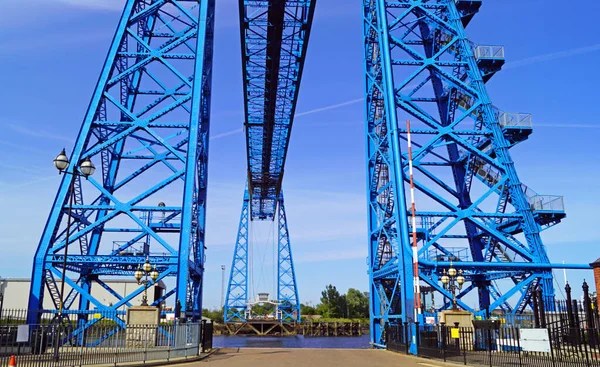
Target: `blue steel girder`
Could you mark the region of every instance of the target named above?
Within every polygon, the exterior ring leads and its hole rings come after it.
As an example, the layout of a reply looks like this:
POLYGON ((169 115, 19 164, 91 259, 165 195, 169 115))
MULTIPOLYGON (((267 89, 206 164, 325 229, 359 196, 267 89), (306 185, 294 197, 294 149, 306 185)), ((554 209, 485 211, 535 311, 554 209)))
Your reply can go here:
MULTIPOLYGON (((34 259, 29 305, 28 323, 35 323, 42 312, 56 313, 58 310, 44 309, 43 296, 49 291, 53 299, 61 295, 49 286, 64 275, 71 290, 67 298, 70 313, 79 315, 80 326, 92 325, 87 320, 91 309, 109 309, 90 294, 93 284, 105 288, 107 278, 111 276, 132 276, 138 265, 144 262, 147 255, 160 273, 159 281, 169 276, 176 278, 175 288, 168 294, 176 296, 188 316, 197 319, 201 317, 201 288, 204 264, 204 238, 214 18, 214 0, 127 0, 97 84, 70 157, 71 164, 62 180, 34 259), (87 180, 81 180, 72 174, 81 160, 88 157, 102 168, 87 180), (140 256, 126 256, 126 250, 133 245, 143 245, 144 251, 140 256), (71 226, 67 232, 66 224, 70 195, 74 195, 71 226), (175 198, 168 207, 158 202, 175 198), (62 265, 68 242, 66 270, 62 265), (72 179, 76 180, 74 193, 69 190, 72 179), (79 299, 78 310, 72 309, 75 299, 79 299), (114 249, 113 241, 124 244, 114 249)), ((118 301, 112 306, 115 310, 143 291, 142 287, 124 294, 111 293, 118 301)), ((123 321, 114 316, 114 320, 121 325, 123 321)))
POLYGON ((249 254, 248 250, 249 230, 249 194, 247 186, 244 191, 242 208, 234 253, 230 273, 224 308, 224 322, 246 322, 246 311, 248 308, 248 290, 249 254))
MULTIPOLYGON (((521 139, 514 131, 531 128, 527 125, 507 121, 507 117, 492 105, 485 86, 485 79, 498 69, 504 61, 503 49, 496 54, 473 46, 465 34, 466 16, 479 10, 479 2, 445 0, 421 1, 364 0, 367 85, 367 153, 369 209, 370 260, 373 306, 371 313, 372 337, 377 341, 381 302, 376 296, 378 278, 406 277, 401 268, 409 269, 412 262, 409 244, 405 238, 407 227, 395 225, 394 230, 384 227, 394 222, 392 218, 405 222, 410 214, 404 193, 407 188, 409 163, 407 154, 388 154, 390 147, 400 152, 401 146, 395 147, 386 140, 388 136, 401 142, 407 141, 407 132, 403 124, 396 123, 399 118, 411 120, 411 133, 417 213, 420 263, 432 247, 444 255, 460 241, 467 242, 474 270, 468 277, 467 292, 478 290, 479 309, 499 306, 516 299, 515 309, 523 311, 533 286, 540 284, 549 305, 554 297, 549 260, 540 236, 541 226, 559 222, 562 214, 550 205, 536 204, 527 187, 521 184, 508 150, 521 139), (503 280, 501 289, 494 289, 494 301, 490 301, 490 281, 503 280), (491 272, 482 265, 498 263, 497 271, 491 272), (548 209, 546 218, 538 207, 548 209), (385 186, 380 183, 382 175, 386 178, 385 186), (523 239, 514 237, 515 233, 522 233, 523 239), (509 268, 503 267, 507 262, 515 265, 509 268), (432 224, 429 228, 424 225, 426 221, 432 224)), ((442 268, 435 267, 436 275, 442 268)))
MULTIPOLYGON (((367 189, 368 233, 369 237, 368 254, 370 293, 370 314, 371 342, 376 346, 385 346, 385 324, 412 320, 414 299, 412 292, 413 286, 411 249, 408 234, 407 210, 404 190, 402 184, 404 176, 401 165, 401 153, 395 100, 388 20, 386 13, 386 0, 363 0, 363 16, 364 52, 366 88, 366 118, 365 131, 367 151, 367 189), (382 273, 376 272, 384 267, 390 270, 382 273)), ((415 351, 416 345, 411 342, 411 349, 415 351)))
MULTIPOLYGON (((249 297, 255 296, 249 294, 249 272, 252 265, 249 249, 249 227, 251 223, 249 198, 250 194, 246 186, 242 207, 236 243, 234 251, 224 307, 224 322, 247 322, 248 311, 252 311, 249 305, 253 300, 249 297)), ((277 215, 278 240, 277 251, 278 255, 277 266, 277 288, 276 292, 277 310, 276 317, 283 322, 300 322, 300 306, 295 271, 282 190, 278 199, 277 215)))
POLYGON ((278 195, 281 189, 285 163, 311 27, 316 0, 239 0, 242 52, 245 122, 248 169, 248 182, 250 197, 251 219, 267 219, 274 220, 278 195))
POLYGON ((278 201, 278 239, 277 288, 277 294, 278 310, 281 313, 277 315, 280 321, 285 322, 300 322, 301 318, 301 307, 299 299, 291 246, 284 203, 283 191, 281 190, 278 201))
MULTIPOLYGON (((459 195, 458 206, 461 211, 472 207, 474 199, 482 196, 469 188, 466 184, 467 173, 460 161, 463 152, 467 151, 489 164, 491 159, 498 160, 489 166, 496 167, 499 177, 492 185, 495 185, 506 179, 511 201, 518 201, 514 206, 524 230, 529 232, 526 236, 529 251, 535 253, 529 261, 547 261, 539 235, 539 229, 527 204, 523 206, 524 196, 507 149, 510 145, 507 141, 498 121, 497 115, 488 99, 482 77, 482 73, 473 53, 473 48, 465 37, 461 24, 457 22, 457 12, 453 4, 440 2, 441 8, 436 9, 417 6, 413 8, 406 6, 407 13, 402 15, 402 23, 407 22, 411 16, 419 19, 418 36, 421 42, 412 42, 410 51, 405 49, 410 47, 403 44, 405 38, 395 38, 396 44, 405 51, 405 56, 418 61, 419 71, 412 71, 410 83, 417 81, 420 73, 426 74, 431 83, 431 90, 422 90, 418 96, 422 99, 430 95, 438 111, 439 118, 421 122, 428 127, 436 126, 440 132, 436 139, 424 138, 414 133, 415 140, 421 138, 422 145, 429 146, 433 150, 443 145, 447 151, 448 160, 455 163, 451 171, 459 195), (462 114, 456 112, 461 100, 453 99, 454 95, 468 95, 472 102, 466 109, 477 109, 471 123, 473 127, 493 133, 487 135, 492 141, 492 149, 483 150, 477 145, 479 138, 460 138, 444 127, 470 126, 466 112, 462 114), (458 63, 450 68, 441 62, 445 59, 453 59, 458 63), (424 48, 422 52, 415 51, 413 46, 420 44, 424 48), (526 224, 533 224, 528 229, 526 224)), ((494 232, 501 241, 502 235, 476 223, 467 212, 463 217, 473 261, 483 261, 482 250, 485 246, 480 231, 494 232)), ((414 98, 415 94, 406 97, 400 88, 396 93, 404 98, 398 100, 400 107, 418 119, 435 115, 435 109, 414 98)), ((488 281, 483 277, 478 281, 480 308, 488 308, 489 302, 488 281)), ((441 201, 440 195, 429 185, 428 190, 420 190, 435 201, 441 201)), ((453 221, 451 227, 457 226, 459 221, 453 221)), ((423 149, 421 159, 428 152, 423 149)))

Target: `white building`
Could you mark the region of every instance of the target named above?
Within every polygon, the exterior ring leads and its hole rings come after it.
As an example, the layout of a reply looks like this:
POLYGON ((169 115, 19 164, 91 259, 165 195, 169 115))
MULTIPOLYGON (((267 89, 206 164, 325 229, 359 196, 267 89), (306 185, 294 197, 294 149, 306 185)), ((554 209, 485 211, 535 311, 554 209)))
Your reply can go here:
MULTIPOLYGON (((31 280, 26 278, 8 278, 0 280, 0 283, 4 281, 4 297, 2 307, 4 311, 13 310, 26 310, 28 307, 28 300, 31 284, 31 280)), ((135 280, 131 279, 118 279, 104 280, 105 283, 118 294, 128 294, 133 290, 140 287, 135 280)), ((103 287, 97 284, 92 284, 91 295, 107 306, 111 306, 117 303, 119 300, 103 287)), ((148 288, 148 303, 150 304, 165 294, 166 285, 160 280, 155 286, 148 288)), ((45 292, 43 304, 44 309, 56 309, 47 288, 45 288, 45 292)), ((133 306, 137 306, 141 304, 143 291, 129 303, 133 306)), ((67 283, 65 286, 65 294, 68 294, 70 288, 67 283)), ((122 306, 118 310, 125 310, 127 306, 122 306)), ((61 285, 59 280, 57 284, 59 290, 61 285)), ((75 305, 79 302, 77 298, 75 305)), ((2 290, 0 286, 0 293, 2 290)))

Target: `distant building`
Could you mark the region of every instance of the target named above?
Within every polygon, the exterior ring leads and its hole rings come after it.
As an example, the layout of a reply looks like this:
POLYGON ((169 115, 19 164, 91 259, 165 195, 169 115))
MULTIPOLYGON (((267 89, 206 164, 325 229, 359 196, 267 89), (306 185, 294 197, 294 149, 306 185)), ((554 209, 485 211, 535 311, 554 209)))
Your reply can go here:
MULTIPOLYGON (((28 306, 28 300, 31 283, 31 279, 23 278, 7 278, 1 280, 5 283, 4 292, 3 309, 6 310, 26 310, 28 306)), ((125 279, 110 279, 103 282, 118 294, 128 294, 132 289, 140 287, 135 280, 125 279)), ((91 295, 107 306, 111 306, 120 301, 106 289, 94 283, 91 290, 91 295)), ((166 287, 161 280, 156 285, 148 288, 148 303, 150 304, 164 295, 166 287)), ((56 309, 47 288, 45 290, 43 305, 44 309, 56 309)), ((131 305, 136 306, 141 304, 143 292, 130 301, 131 305)), ((70 288, 67 282, 65 285, 65 294, 68 294, 70 288)), ((127 306, 122 306, 118 310, 125 310, 127 306)), ((61 284, 59 280, 56 286, 60 289, 61 284)))

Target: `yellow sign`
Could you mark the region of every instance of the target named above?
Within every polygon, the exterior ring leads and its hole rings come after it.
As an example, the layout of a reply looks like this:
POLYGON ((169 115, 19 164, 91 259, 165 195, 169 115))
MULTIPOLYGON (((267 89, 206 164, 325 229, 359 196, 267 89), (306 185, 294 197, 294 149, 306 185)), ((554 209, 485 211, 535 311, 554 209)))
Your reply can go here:
POLYGON ((454 339, 459 339, 459 328, 451 328, 451 338, 454 339))
POLYGON ((102 318, 102 315, 99 313, 97 313, 93 315, 94 319, 98 319, 102 318))

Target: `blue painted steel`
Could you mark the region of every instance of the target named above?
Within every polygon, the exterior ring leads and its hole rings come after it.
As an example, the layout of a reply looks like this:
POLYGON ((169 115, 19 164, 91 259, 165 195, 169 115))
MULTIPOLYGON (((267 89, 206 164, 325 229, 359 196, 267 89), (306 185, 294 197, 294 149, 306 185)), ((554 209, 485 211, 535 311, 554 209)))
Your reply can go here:
POLYGON ((193 319, 201 318, 201 298, 204 263, 205 216, 214 18, 214 0, 161 0, 155 1, 127 0, 98 82, 74 147, 68 172, 72 172, 83 158, 91 158, 100 169, 86 181, 71 175, 64 175, 34 259, 29 305, 28 323, 37 323, 42 313, 56 313, 56 309, 44 308, 44 295, 49 296, 57 309, 60 295, 56 284, 66 270, 66 282, 71 289, 65 297, 65 314, 78 316, 79 325, 89 327, 101 319, 88 320, 88 315, 97 309, 120 325, 124 324, 121 313, 115 311, 144 290, 142 285, 121 295, 107 284, 106 279, 111 276, 131 276, 147 255, 160 273, 159 281, 172 277, 176 278, 176 287, 165 295, 162 301, 175 294, 187 316, 193 319), (62 267, 69 199, 72 195, 74 200, 66 269, 62 267), (92 296, 91 288, 99 286, 104 288, 116 298, 111 307, 92 296), (73 192, 69 190, 72 179, 76 180, 73 192), (176 199, 167 206, 158 202, 176 199))
POLYGON ((250 197, 251 220, 274 219, 277 200, 281 187, 286 157, 312 22, 316 0, 239 0, 242 52, 246 142, 247 140, 248 182, 250 197))
POLYGON ((301 321, 301 307, 299 299, 292 253, 285 210, 283 192, 281 192, 279 197, 278 204, 278 261, 277 265, 278 283, 277 293, 278 309, 281 313, 277 317, 282 321, 286 322, 301 321))
MULTIPOLYGON (((366 118, 367 172, 367 204, 369 236, 368 259, 370 283, 370 315, 371 341, 376 345, 385 345, 384 327, 388 323, 407 321, 406 317, 413 315, 414 298, 409 290, 413 287, 411 250, 408 234, 407 210, 404 190, 402 184, 404 174, 401 163, 400 140, 398 134, 397 113, 394 100, 394 89, 387 20, 384 0, 364 0, 364 20, 366 87, 366 118), (377 275, 376 270, 390 268, 389 273, 377 275)), ((410 349, 416 348, 413 341, 410 349)))
POLYGON ((530 304, 532 292, 538 285, 542 286, 547 305, 553 305, 554 291, 550 264, 539 231, 559 222, 565 215, 561 197, 539 195, 520 182, 508 149, 527 138, 531 131, 530 115, 504 113, 492 105, 484 84, 505 64, 503 47, 474 45, 467 39, 464 28, 479 9, 481 1, 427 0, 363 0, 364 14, 366 89, 367 187, 369 217, 369 260, 371 292, 371 333, 373 344, 384 345, 382 329, 385 323, 405 321, 413 316, 411 268, 413 257, 407 235, 411 231, 405 193, 408 182, 408 154, 402 147, 407 139, 405 125, 398 120, 411 119, 417 215, 418 253, 420 264, 420 280, 440 292, 447 300, 441 309, 449 307, 451 295, 437 283, 441 271, 453 261, 464 270, 467 282, 459 297, 459 306, 480 314, 487 309, 501 308, 513 313, 521 313, 530 304), (475 309, 461 300, 476 290, 479 303, 475 309), (468 246, 467 260, 454 254, 460 244, 468 246))
MULTIPOLYGON (((246 322, 250 308, 248 303, 254 301, 249 293, 249 267, 251 266, 248 237, 250 221, 249 205, 249 192, 246 187, 241 213, 236 244, 232 262, 224 309, 224 322, 246 322)), ((278 248, 277 277, 277 294, 276 301, 280 312, 276 314, 277 319, 283 322, 291 322, 300 321, 300 304, 297 287, 295 272, 284 204, 283 193, 281 192, 278 201, 278 248)))
POLYGON ((244 192, 243 202, 235 248, 231 267, 229 280, 224 308, 224 322, 244 322, 246 319, 247 303, 249 299, 248 296, 249 255, 248 248, 249 243, 248 239, 249 223, 249 195, 247 187, 244 192))
POLYGON ((236 244, 232 263, 224 313, 225 322, 245 322, 249 302, 248 283, 249 260, 248 255, 248 226, 252 220, 274 220, 279 203, 278 242, 278 278, 277 299, 280 304, 278 318, 283 321, 299 320, 300 309, 294 269, 281 188, 286 157, 313 18, 316 0, 239 0, 242 54, 245 122, 248 168, 248 178, 236 244))

